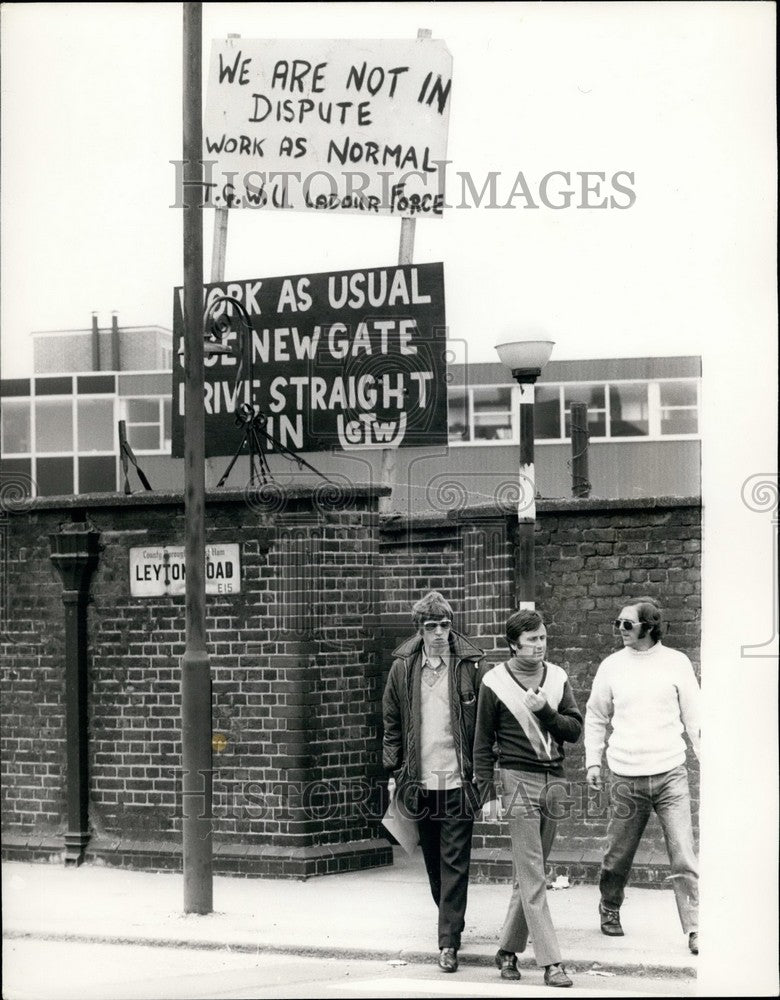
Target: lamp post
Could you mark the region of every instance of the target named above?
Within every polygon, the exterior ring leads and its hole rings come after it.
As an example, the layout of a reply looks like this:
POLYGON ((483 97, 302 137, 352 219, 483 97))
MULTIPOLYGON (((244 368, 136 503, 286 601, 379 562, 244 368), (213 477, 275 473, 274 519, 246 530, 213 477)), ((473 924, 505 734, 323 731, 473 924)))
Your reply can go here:
POLYGON ((538 339, 506 342, 496 345, 496 350, 501 361, 510 371, 520 387, 520 436, 517 556, 515 568, 515 591, 518 610, 533 610, 535 606, 534 536, 536 519, 536 488, 534 462, 534 384, 550 357, 554 341, 538 339))

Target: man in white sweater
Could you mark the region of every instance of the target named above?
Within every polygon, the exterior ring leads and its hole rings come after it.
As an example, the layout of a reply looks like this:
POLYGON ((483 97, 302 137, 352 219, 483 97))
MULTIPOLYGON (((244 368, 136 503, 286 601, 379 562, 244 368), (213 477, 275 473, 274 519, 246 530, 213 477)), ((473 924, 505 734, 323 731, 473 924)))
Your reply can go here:
POLYGON ((619 912, 636 851, 652 810, 658 814, 668 849, 679 916, 692 953, 698 954, 698 866, 694 843, 683 734, 686 730, 694 751, 699 757, 699 687, 689 659, 682 652, 665 647, 661 641, 661 610, 652 598, 642 598, 626 603, 614 624, 622 639, 623 648, 607 657, 598 668, 587 705, 584 742, 588 785, 601 789, 601 764, 609 722, 613 730, 606 747, 607 762, 614 777, 612 809, 608 830, 608 847, 602 865, 600 880, 601 901, 599 908, 602 933, 612 936, 623 936, 619 912))

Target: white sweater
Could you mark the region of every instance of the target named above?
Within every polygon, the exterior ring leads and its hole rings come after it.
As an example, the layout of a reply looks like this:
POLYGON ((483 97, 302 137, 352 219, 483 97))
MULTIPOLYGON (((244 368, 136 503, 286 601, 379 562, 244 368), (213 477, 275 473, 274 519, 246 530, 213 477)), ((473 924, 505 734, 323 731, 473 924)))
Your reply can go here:
POLYGON ((607 726, 611 719, 613 730, 607 745, 607 762, 614 773, 623 776, 640 776, 664 773, 684 762, 686 749, 682 734, 685 728, 695 752, 699 757, 699 687, 689 659, 682 652, 668 648, 658 642, 647 651, 636 651, 627 647, 608 656, 598 668, 587 705, 584 734, 586 766, 601 765, 607 726))

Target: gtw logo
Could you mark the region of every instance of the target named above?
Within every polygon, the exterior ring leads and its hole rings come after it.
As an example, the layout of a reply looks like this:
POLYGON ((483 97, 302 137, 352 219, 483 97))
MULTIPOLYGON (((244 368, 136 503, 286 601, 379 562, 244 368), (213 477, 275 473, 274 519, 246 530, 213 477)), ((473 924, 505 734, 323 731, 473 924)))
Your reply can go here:
POLYGON ((395 447, 400 445, 404 438, 407 422, 407 414, 403 411, 397 420, 380 420, 375 413, 360 414, 357 419, 346 420, 343 414, 337 414, 337 431, 339 442, 344 450, 359 448, 384 447, 395 447))

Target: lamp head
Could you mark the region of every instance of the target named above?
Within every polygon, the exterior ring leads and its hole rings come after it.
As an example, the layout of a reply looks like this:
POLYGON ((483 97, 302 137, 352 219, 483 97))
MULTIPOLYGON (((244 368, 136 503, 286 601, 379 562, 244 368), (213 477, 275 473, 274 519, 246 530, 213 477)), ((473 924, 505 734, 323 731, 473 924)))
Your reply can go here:
POLYGON ((539 376, 543 368, 548 362, 554 346, 554 341, 547 339, 520 340, 508 341, 497 344, 495 348, 502 363, 511 370, 513 376, 518 382, 533 383, 539 376))

